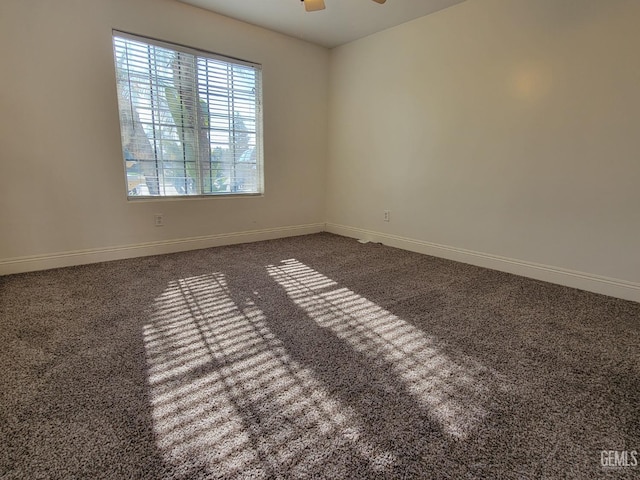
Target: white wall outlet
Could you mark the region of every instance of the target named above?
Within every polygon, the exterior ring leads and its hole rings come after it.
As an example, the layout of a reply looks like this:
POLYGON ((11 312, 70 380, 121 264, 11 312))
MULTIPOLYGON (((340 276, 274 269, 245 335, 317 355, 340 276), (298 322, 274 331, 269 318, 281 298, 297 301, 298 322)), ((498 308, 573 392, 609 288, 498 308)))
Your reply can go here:
POLYGON ((154 214, 154 224, 156 227, 163 226, 164 226, 164 218, 162 213, 157 213, 159 214, 154 214))
POLYGON ((385 222, 389 222, 390 220, 390 211, 388 210, 384 210, 384 214, 383 218, 385 222))

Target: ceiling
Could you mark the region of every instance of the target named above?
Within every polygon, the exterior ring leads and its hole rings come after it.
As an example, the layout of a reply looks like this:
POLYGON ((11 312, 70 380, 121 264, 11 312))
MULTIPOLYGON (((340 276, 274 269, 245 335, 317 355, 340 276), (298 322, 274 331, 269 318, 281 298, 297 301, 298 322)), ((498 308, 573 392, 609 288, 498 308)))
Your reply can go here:
POLYGON ((306 12, 300 0, 178 0, 182 2, 210 10, 223 15, 302 39, 325 47, 332 48, 460 3, 465 0, 387 0, 386 4, 381 5, 370 0, 325 0, 326 10, 312 12, 306 12))

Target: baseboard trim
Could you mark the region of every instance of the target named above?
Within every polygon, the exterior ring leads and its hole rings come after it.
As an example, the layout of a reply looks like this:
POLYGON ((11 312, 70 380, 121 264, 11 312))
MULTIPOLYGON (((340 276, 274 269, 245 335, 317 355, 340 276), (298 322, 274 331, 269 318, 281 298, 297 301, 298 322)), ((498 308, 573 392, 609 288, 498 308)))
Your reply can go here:
POLYGON ((473 251, 404 237, 357 228, 327 222, 325 231, 348 237, 367 240, 398 248, 501 271, 588 291, 633 301, 640 302, 640 284, 622 280, 530 262, 473 251))
POLYGON ((115 260, 179 252, 241 243, 245 243, 324 232, 325 228, 325 223, 309 224, 239 232, 227 233, 137 244, 82 250, 55 253, 51 254, 0 259, 0 276, 19 273, 115 260))

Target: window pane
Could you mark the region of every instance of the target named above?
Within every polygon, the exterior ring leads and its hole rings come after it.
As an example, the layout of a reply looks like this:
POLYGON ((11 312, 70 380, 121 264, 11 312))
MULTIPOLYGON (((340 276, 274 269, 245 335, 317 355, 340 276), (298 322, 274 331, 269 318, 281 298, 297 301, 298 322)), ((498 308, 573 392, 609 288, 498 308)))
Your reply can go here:
POLYGON ((260 194, 262 187, 261 172, 262 168, 261 151, 260 73, 259 66, 241 64, 236 61, 177 46, 173 48, 164 43, 114 32, 114 47, 123 152, 127 175, 127 189, 129 196, 157 196, 210 195, 230 193, 260 194))

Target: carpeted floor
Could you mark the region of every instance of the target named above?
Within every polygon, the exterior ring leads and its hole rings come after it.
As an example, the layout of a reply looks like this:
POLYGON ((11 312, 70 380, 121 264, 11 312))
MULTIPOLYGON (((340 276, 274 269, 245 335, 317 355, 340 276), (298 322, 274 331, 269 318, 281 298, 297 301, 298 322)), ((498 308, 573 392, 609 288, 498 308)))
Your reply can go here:
POLYGON ((444 260, 326 234, 316 235, 10 276, 0 279, 0 478, 170 478, 174 479, 223 478, 638 478, 639 467, 603 468, 602 450, 640 451, 640 304, 624 301, 444 260))

